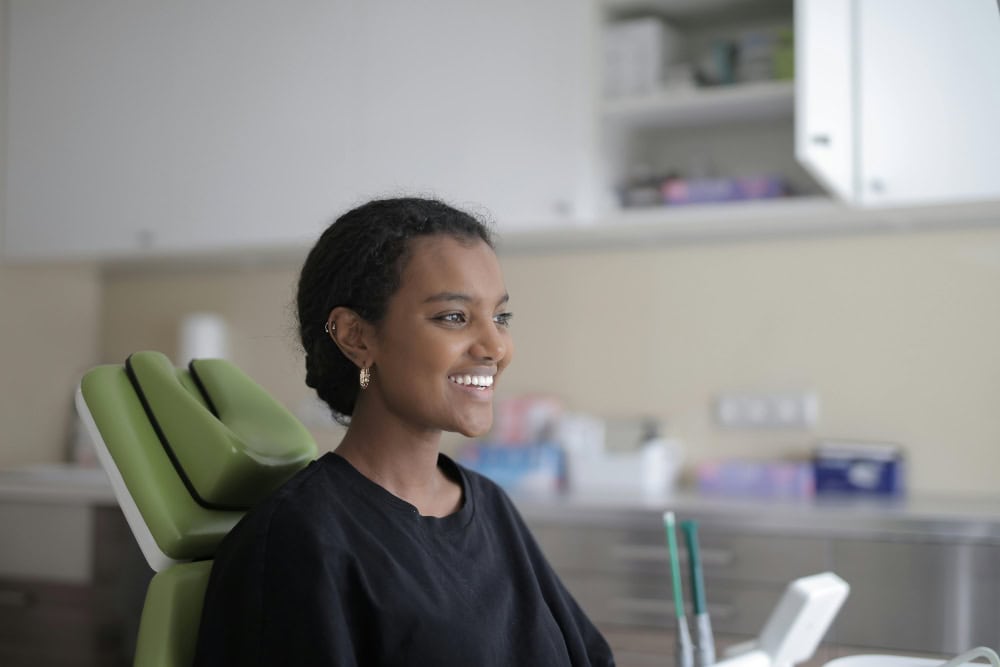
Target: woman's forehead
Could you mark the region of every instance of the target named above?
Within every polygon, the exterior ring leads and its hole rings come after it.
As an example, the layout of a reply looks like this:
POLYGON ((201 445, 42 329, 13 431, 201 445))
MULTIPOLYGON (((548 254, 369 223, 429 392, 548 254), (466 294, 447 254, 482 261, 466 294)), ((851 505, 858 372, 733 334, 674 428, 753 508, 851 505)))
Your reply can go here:
POLYGON ((436 235, 414 239, 408 253, 409 257, 403 270, 400 290, 406 290, 416 297, 423 293, 424 297, 439 293, 464 293, 471 297, 486 298, 505 295, 504 281, 499 263, 492 248, 480 239, 471 240, 459 239, 443 235, 436 235))

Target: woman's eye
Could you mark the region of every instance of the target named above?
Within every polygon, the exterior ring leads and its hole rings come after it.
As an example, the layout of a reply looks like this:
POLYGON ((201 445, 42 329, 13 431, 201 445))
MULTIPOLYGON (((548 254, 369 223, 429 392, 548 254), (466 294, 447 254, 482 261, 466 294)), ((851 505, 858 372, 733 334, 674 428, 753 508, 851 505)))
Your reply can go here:
POLYGON ((514 314, 510 312, 504 312, 494 316, 494 320, 496 324, 505 327, 509 327, 511 320, 514 314))
POLYGON ((451 324, 463 324, 466 320, 464 313, 454 312, 452 313, 447 313, 438 317, 437 320, 445 322, 451 324))

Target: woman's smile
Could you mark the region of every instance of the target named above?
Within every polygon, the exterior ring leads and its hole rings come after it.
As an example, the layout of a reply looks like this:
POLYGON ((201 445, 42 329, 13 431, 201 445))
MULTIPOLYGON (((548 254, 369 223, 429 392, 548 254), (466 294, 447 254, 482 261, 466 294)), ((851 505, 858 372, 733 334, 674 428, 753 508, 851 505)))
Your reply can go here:
POLYGON ((453 386, 464 394, 482 400, 492 400, 494 380, 495 376, 492 374, 463 374, 451 375, 447 378, 453 386))

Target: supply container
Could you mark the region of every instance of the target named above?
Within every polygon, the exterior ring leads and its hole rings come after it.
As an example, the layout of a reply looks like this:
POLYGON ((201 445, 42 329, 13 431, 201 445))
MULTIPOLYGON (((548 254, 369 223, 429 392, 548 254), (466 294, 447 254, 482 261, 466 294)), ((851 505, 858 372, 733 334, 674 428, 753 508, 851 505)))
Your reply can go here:
POLYGON ((898 444, 845 441, 823 441, 816 447, 813 463, 817 495, 896 497, 903 495, 905 488, 905 468, 902 448, 898 444))

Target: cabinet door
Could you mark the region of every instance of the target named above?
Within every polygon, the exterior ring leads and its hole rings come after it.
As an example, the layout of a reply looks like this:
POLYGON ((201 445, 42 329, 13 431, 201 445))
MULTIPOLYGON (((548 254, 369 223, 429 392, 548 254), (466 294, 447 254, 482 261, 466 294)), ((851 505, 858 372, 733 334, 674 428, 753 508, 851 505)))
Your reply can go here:
POLYGON ((1000 151, 1000 67, 1000 5, 994 0, 867 0, 853 3, 846 0, 797 0, 797 156, 832 192, 850 202, 867 206, 919 205, 1000 198, 1000 179, 996 175, 996 156, 1000 151))
POLYGON ((843 200, 854 201, 856 197, 854 135, 854 94, 852 60, 852 22, 851 3, 841 0, 796 0, 795 13, 796 53, 795 105, 796 159, 828 190, 843 200))
POLYGON ((465 0, 386 0, 360 3, 358 51, 354 59, 361 112, 354 132, 356 160, 352 163, 367 195, 406 192, 435 194, 459 204, 482 205, 495 216, 502 229, 559 223, 586 215, 594 133, 592 22, 593 3, 576 0, 469 2, 465 0))
POLYGON ((995 0, 962 0, 944 3, 934 0, 870 0, 856 5, 859 11, 859 56, 861 64, 858 87, 861 104, 860 142, 863 154, 861 168, 861 198, 865 204, 928 203, 1000 197, 1000 179, 997 175, 997 156, 1000 152, 1000 42, 1000 7, 995 0))
POLYGON ((997 621, 1000 611, 1000 547, 964 543, 944 544, 909 542, 884 542, 842 539, 834 542, 833 563, 835 571, 851 584, 851 592, 835 623, 835 637, 838 642, 849 645, 885 649, 955 654, 978 645, 996 646, 1000 638, 997 621))
POLYGON ((1000 178, 997 174, 997 156, 1000 151, 1000 5, 996 0, 868 0, 854 4, 859 12, 859 74, 861 170, 861 199, 865 204, 931 203, 1000 197, 1000 178))
POLYGON ((117 255, 144 250, 181 250, 295 243, 313 239, 330 216, 353 197, 347 141, 351 128, 350 54, 354 32, 347 2, 234 0, 124 3, 113 0, 10 1, 9 25, 7 224, 4 255, 17 257, 117 255))

